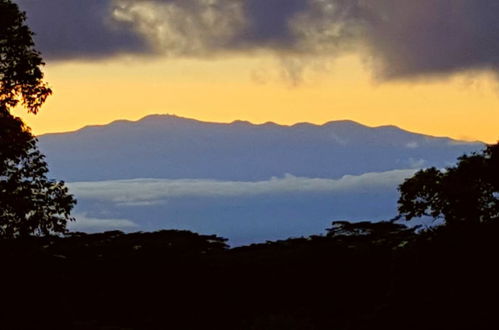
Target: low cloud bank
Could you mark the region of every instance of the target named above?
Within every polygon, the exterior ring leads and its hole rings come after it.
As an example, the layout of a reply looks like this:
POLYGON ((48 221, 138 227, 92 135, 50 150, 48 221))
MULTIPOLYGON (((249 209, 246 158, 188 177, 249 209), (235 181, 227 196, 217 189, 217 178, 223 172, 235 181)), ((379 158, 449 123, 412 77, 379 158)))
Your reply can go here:
POLYGON ((173 180, 169 179, 142 179, 87 182, 74 182, 68 184, 71 192, 79 199, 85 199, 109 201, 120 205, 139 206, 145 206, 163 202, 171 198, 188 197, 238 197, 262 195, 275 195, 291 193, 306 193, 339 192, 345 193, 369 191, 385 187, 394 188, 415 173, 415 169, 405 169, 378 173, 368 173, 357 176, 347 175, 339 179, 311 178, 305 178, 288 175, 282 178, 272 178, 266 181, 251 182, 190 179, 173 180))
POLYGON ((70 231, 93 232, 100 232, 108 230, 120 230, 127 231, 139 228, 137 224, 129 220, 123 219, 108 219, 102 218, 90 217, 85 213, 78 213, 73 215, 75 217, 76 221, 68 223, 68 228, 70 231))

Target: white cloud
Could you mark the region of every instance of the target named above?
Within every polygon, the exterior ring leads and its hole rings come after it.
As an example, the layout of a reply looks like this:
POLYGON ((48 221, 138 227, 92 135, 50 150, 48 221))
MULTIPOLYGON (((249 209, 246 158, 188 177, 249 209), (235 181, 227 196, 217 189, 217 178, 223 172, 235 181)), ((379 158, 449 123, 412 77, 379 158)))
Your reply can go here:
POLYGON ((123 219, 106 219, 90 217, 85 213, 79 214, 78 213, 74 215, 76 221, 68 223, 68 229, 71 231, 94 232, 99 232, 107 230, 122 230, 126 231, 131 229, 138 228, 137 224, 129 220, 123 219))
POLYGON ((131 24, 136 30, 140 34, 149 42, 153 49, 164 54, 173 56, 190 55, 205 55, 224 47, 245 25, 242 1, 226 0, 193 0, 171 1, 145 0, 140 1, 132 0, 114 0, 113 20, 131 24))
POLYGON ((416 169, 423 168, 426 164, 427 162, 423 159, 419 159, 409 158, 408 163, 409 161, 409 166, 416 169))
POLYGON ((70 190, 77 198, 110 201, 120 205, 134 206, 155 204, 172 198, 187 197, 237 197, 294 193, 333 192, 357 192, 382 188, 396 187, 406 178, 414 174, 416 170, 412 169, 375 173, 368 173, 356 176, 346 175, 339 179, 311 178, 304 178, 287 175, 283 178, 272 178, 266 181, 251 182, 206 180, 202 179, 144 179, 122 180, 91 182, 79 182, 69 183, 70 190))
POLYGON ((418 142, 414 141, 408 143, 407 142, 406 147, 410 149, 415 149, 419 147, 419 146, 418 142))

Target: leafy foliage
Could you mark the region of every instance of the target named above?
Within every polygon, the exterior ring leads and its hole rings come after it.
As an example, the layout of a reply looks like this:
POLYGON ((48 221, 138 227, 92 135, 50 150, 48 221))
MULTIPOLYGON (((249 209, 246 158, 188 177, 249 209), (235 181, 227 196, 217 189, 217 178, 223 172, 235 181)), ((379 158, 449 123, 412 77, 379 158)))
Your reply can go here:
POLYGON ((24 23, 26 17, 25 13, 19 11, 18 6, 9 0, 0 0, 0 109, 4 111, 15 106, 20 102, 26 107, 29 112, 37 113, 40 108, 46 99, 52 92, 51 90, 43 80, 43 73, 40 67, 44 64, 39 52, 34 49, 33 34, 24 23))
POLYGON ((499 144, 488 146, 484 151, 460 157, 456 166, 442 170, 431 168, 419 171, 412 177, 406 180, 399 188, 401 194, 399 200, 399 215, 407 220, 418 217, 427 216, 444 219, 447 224, 453 224, 465 222, 470 223, 483 223, 498 220, 499 216, 499 144))
POLYGON ((21 119, 12 115, 11 109, 20 103, 31 113, 37 113, 39 109, 51 92, 44 81, 41 69, 43 62, 39 53, 35 50, 31 32, 24 22, 25 14, 20 12, 17 5, 8 0, 0 0, 0 238, 8 238, 25 237, 31 235, 46 235, 66 232, 66 222, 70 220, 70 212, 75 202, 62 181, 49 180, 46 175, 48 170, 44 157, 37 148, 37 141, 21 119))
POLYGON ((63 183, 47 179, 46 174, 48 170, 43 156, 36 147, 36 140, 25 130, 19 131, 15 126, 20 124, 18 120, 8 117, 0 118, 3 127, 14 126, 14 130, 4 129, 0 132, 0 190, 0 237, 8 238, 29 236, 31 234, 46 235, 65 232, 66 224, 69 219, 70 211, 74 204, 74 200, 63 183))

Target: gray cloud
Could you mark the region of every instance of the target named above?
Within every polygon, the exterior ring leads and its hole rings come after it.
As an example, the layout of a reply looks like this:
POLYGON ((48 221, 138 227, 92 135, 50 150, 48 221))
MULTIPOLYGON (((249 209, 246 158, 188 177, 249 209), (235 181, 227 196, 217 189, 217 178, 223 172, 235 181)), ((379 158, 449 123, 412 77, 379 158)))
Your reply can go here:
POLYGON ((85 58, 100 58, 125 53, 151 52, 146 43, 131 25, 113 19, 112 14, 114 6, 110 0, 18 0, 21 9, 27 12, 29 26, 36 33, 35 40, 45 58, 59 60, 85 58))
POLYGON ((385 187, 396 187, 406 178, 414 174, 416 170, 396 170, 378 173, 368 173, 357 176, 348 175, 338 179, 304 178, 288 175, 283 178, 273 178, 267 181, 251 182, 204 180, 196 179, 140 179, 69 183, 70 190, 78 199, 85 199, 109 201, 121 206, 146 206, 164 202, 171 198, 190 197, 238 197, 264 195, 275 195, 291 193, 337 192, 346 193, 368 191, 385 187))
POLYGON ((18 0, 22 8, 29 12, 29 23, 36 32, 39 46, 48 58, 56 59, 104 57, 125 53, 131 54, 204 57, 251 51, 264 51, 273 53, 282 58, 306 58, 302 61, 294 60, 288 74, 298 74, 309 58, 315 56, 335 56, 343 52, 356 50, 368 55, 376 76, 382 79, 393 79, 435 74, 446 74, 466 70, 499 70, 499 2, 493 0, 251 0, 18 0))
POLYGON ((499 70, 499 40, 497 36, 499 32, 499 2, 495 0, 396 0, 377 0, 374 9, 378 18, 372 25, 373 29, 369 30, 366 40, 371 50, 378 62, 378 70, 384 77, 393 78, 431 74, 444 74, 464 70, 478 70, 491 69, 495 71, 499 70))
POLYGON ((234 0, 187 0, 177 1, 171 0, 167 1, 151 0, 134 1, 128 0, 113 0, 114 8, 112 14, 115 21, 122 22, 131 26, 147 41, 152 49, 165 55, 178 56, 209 56, 214 52, 231 49, 230 42, 240 34, 246 24, 243 10, 242 1, 234 0))
POLYGON ((138 228, 137 224, 129 220, 123 219, 109 219, 90 217, 84 213, 80 213, 78 214, 74 214, 76 221, 68 223, 68 229, 71 231, 96 232, 99 232, 107 230, 121 230, 125 231, 132 230, 138 228))

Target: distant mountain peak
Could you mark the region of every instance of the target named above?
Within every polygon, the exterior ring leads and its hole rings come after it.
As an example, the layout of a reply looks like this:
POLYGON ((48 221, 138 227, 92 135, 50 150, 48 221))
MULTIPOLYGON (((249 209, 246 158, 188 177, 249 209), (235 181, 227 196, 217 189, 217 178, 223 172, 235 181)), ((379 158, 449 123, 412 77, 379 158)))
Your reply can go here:
MULTIPOLYGON (((137 123, 146 123, 150 122, 154 123, 165 122, 187 122, 203 124, 226 125, 258 127, 315 127, 345 127, 372 128, 352 120, 337 120, 329 121, 323 124, 316 124, 308 122, 300 122, 289 125, 280 124, 272 121, 269 121, 259 124, 246 120, 237 119, 229 123, 221 122, 200 120, 186 117, 179 116, 175 114, 150 114, 136 121, 128 121, 118 120, 110 124, 118 122, 137 123)), ((396 128, 398 127, 394 126, 392 127, 396 128)))
POLYGON ((253 126, 254 124, 248 121, 242 120, 235 120, 231 122, 230 125, 245 126, 253 126))
POLYGON ((331 125, 340 126, 350 126, 365 127, 369 127, 352 120, 332 120, 334 121, 329 121, 325 123, 322 125, 320 126, 333 126, 331 125))
POLYGON ((184 117, 179 116, 174 114, 150 114, 136 121, 136 123, 145 123, 149 122, 154 123, 163 122, 161 123, 168 122, 202 122, 200 121, 195 119, 184 117))
MULTIPOLYGON (((207 121, 184 117, 173 114, 152 114, 135 121, 125 120, 116 120, 107 125, 85 126, 82 130, 98 127, 115 126, 152 125, 156 127, 160 126, 177 125, 190 125, 188 124, 203 125, 226 126, 253 128, 274 128, 278 129, 295 128, 303 129, 308 128, 312 129, 321 127, 325 128, 344 129, 371 129, 373 128, 351 120, 340 120, 330 121, 323 124, 316 124, 308 122, 299 122, 294 124, 288 125, 281 124, 270 121, 258 124, 245 120, 235 120, 229 123, 211 121, 207 121)), ((400 129, 395 126, 389 126, 395 129, 400 129)))
POLYGON ((132 123, 153 122, 153 123, 170 121, 179 122, 196 122, 202 124, 215 124, 226 125, 249 126, 255 126, 253 127, 263 126, 296 127, 306 126, 310 127, 331 126, 346 126, 369 127, 367 126, 352 120, 335 120, 327 122, 321 125, 308 122, 300 122, 289 125, 280 124, 272 121, 269 121, 259 124, 246 120, 237 119, 229 123, 221 122, 200 120, 176 115, 177 114, 150 114, 136 121, 118 120, 110 124, 122 122, 132 123))

